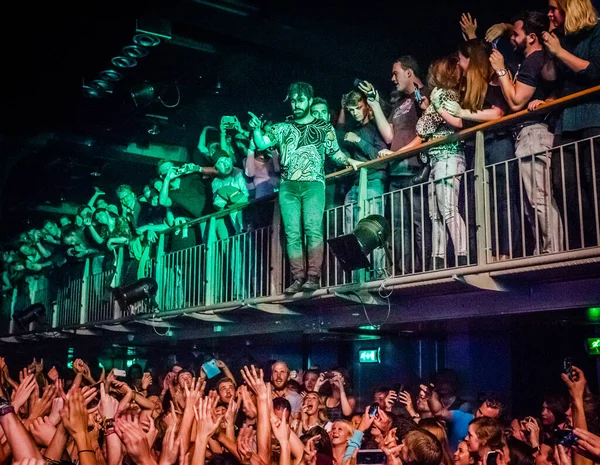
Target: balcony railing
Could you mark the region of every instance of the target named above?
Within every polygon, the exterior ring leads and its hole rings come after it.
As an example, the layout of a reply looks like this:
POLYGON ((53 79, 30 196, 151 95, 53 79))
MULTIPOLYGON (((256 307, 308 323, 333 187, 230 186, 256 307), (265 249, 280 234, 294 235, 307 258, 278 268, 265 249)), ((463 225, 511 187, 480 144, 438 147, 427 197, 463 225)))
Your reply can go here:
MULTIPOLYGON (((362 165, 358 174, 348 169, 327 176, 329 183, 347 176, 359 176, 358 202, 337 206, 324 212, 325 241, 351 232, 359 220, 369 214, 380 214, 388 218, 392 231, 387 251, 378 250, 371 254, 372 269, 350 273, 343 270, 326 242, 322 275, 322 288, 311 295, 317 298, 348 286, 358 289, 376 289, 385 280, 385 286, 408 285, 454 275, 523 267, 535 264, 558 264, 579 258, 600 257, 599 180, 596 176, 599 159, 600 135, 554 147, 550 152, 533 154, 496 163, 485 163, 485 135, 507 130, 531 116, 531 112, 521 111, 494 122, 486 123, 422 145, 414 149, 397 152, 362 165), (444 183, 454 186, 458 211, 465 224, 462 234, 466 249, 466 262, 459 257, 460 238, 442 224, 441 238, 436 244, 430 229, 419 231, 413 218, 419 216, 424 219, 432 213, 429 204, 436 201, 436 183, 428 182, 369 197, 367 193, 367 171, 391 161, 409 157, 429 148, 458 139, 474 146, 474 166, 463 173, 445 179, 444 183), (432 249, 441 245, 446 250, 439 264, 431 260, 432 249), (553 204, 543 201, 543 192, 555 194, 553 204), (548 243, 548 229, 555 232, 552 245, 548 243), (554 164, 551 174, 549 162, 552 158, 554 164)), ((291 281, 282 231, 278 199, 274 197, 199 218, 166 231, 159 238, 154 255, 146 264, 144 274, 158 281, 157 301, 159 317, 226 308, 306 299, 308 295, 284 296, 282 291, 291 281), (236 210, 248 211, 273 210, 271 223, 229 237, 221 231, 224 218, 236 210), (192 226, 203 232, 202 244, 183 250, 168 251, 168 237, 192 226)), ((93 272, 92 259, 87 259, 82 276, 67 277, 52 287, 47 278, 30 279, 30 285, 13 290, 3 301, 5 315, 10 315, 32 303, 43 302, 48 310, 43 321, 29 327, 30 331, 98 325, 135 318, 145 318, 150 307, 119 309, 110 290, 119 284, 120 273, 127 251, 120 249, 117 270, 93 272)), ((585 99, 598 98, 599 86, 542 106, 533 114, 544 114, 585 99)), ((3 332, 22 332, 11 319, 10 326, 6 320, 3 332)))

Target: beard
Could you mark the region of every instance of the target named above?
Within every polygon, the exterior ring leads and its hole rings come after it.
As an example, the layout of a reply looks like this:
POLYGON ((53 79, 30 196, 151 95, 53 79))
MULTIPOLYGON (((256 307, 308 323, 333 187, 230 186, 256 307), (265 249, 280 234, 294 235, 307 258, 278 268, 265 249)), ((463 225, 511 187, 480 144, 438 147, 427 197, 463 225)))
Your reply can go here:
POLYGON ((309 113, 309 109, 310 110, 307 106, 307 108, 303 109, 296 108, 293 112, 294 119, 302 119, 306 117, 309 113))

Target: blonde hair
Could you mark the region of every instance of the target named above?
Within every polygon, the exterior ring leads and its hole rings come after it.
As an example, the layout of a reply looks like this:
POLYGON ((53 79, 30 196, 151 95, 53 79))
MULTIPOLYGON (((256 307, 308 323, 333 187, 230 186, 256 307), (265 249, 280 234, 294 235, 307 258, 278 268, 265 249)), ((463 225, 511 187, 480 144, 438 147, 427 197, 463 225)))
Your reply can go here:
POLYGON ((323 398, 323 397, 318 394, 319 393, 315 391, 311 391, 306 394, 305 399, 310 395, 315 395, 318 401, 318 418, 321 423, 324 424, 328 422, 327 409, 327 407, 323 398))
POLYGON ((463 108, 472 111, 477 111, 483 109, 487 92, 489 82, 492 80, 494 72, 490 64, 485 42, 479 39, 473 39, 462 43, 459 47, 459 51, 462 55, 470 60, 467 70, 464 72, 461 85, 461 104, 463 108))
POLYGON ((591 0, 557 0, 557 4, 560 9, 565 12, 565 19, 564 28, 566 34, 574 34, 586 28, 595 26, 598 21, 598 14, 591 2, 591 0))
POLYGON ((340 424, 347 433, 350 438, 354 433, 354 428, 351 422, 347 420, 341 420, 337 420, 333 422, 334 426, 336 423, 340 424))

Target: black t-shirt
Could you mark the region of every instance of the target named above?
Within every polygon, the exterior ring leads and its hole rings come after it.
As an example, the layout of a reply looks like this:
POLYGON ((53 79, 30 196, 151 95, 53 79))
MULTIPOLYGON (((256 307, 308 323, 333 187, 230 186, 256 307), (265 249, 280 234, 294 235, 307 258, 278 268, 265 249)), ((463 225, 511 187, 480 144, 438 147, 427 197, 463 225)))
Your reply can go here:
POLYGON ((169 191, 169 197, 172 202, 172 211, 175 217, 182 217, 197 218, 203 216, 206 199, 206 188, 200 174, 189 174, 191 175, 182 176, 179 189, 169 191))
POLYGON ((532 53, 523 60, 518 69, 516 76, 516 80, 528 86, 536 88, 531 100, 545 100, 550 94, 553 84, 543 79, 542 74, 542 70, 546 60, 543 51, 539 50, 532 53))

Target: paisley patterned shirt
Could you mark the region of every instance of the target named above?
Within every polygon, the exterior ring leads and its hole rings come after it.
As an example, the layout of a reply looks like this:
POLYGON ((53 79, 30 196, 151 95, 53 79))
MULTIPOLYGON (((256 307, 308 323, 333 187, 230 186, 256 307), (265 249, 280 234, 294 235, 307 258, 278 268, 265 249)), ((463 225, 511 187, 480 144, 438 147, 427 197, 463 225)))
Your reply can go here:
POLYGON ((316 119, 306 124, 299 124, 293 121, 274 124, 267 136, 279 147, 281 174, 281 180, 306 182, 310 181, 325 182, 324 164, 326 155, 330 157, 339 151, 339 147, 333 126, 330 123, 316 119))

